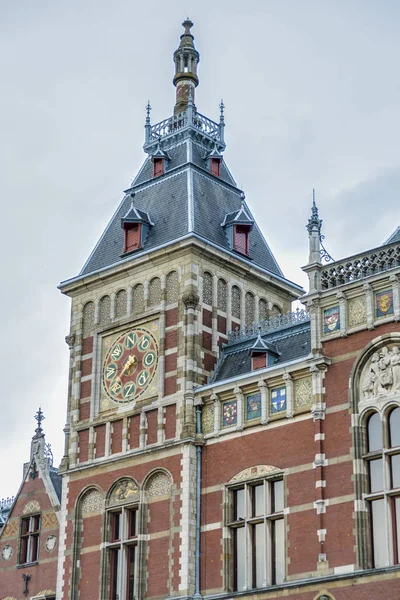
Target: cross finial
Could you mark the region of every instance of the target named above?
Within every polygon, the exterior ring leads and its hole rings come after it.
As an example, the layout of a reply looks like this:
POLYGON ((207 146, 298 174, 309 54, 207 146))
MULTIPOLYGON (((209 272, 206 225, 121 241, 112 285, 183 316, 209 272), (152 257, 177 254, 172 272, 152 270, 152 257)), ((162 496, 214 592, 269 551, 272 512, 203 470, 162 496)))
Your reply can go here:
POLYGON ((37 412, 34 416, 34 417, 37 422, 38 426, 36 431, 40 432, 42 431, 41 426, 42 423, 45 418, 43 413, 41 409, 41 407, 40 406, 37 412))

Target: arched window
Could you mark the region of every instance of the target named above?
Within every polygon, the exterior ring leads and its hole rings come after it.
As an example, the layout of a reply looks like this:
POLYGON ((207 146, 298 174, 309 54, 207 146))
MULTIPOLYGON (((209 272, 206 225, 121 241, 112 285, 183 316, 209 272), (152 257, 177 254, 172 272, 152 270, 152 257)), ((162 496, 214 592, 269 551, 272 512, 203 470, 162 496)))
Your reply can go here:
POLYGON ((99 321, 100 325, 105 325, 109 323, 111 319, 111 300, 109 296, 103 296, 100 301, 99 308, 99 321))
POLYGON ((116 317, 121 317, 127 314, 127 293, 125 289, 122 289, 117 292, 116 297, 116 317))
POLYGON ((268 304, 266 300, 262 298, 259 301, 259 322, 264 321, 268 319, 268 304))
POLYGON ((156 277, 150 281, 149 288, 149 302, 150 306, 155 305, 160 303, 162 299, 161 282, 160 278, 156 277))
POLYGON ((237 318, 235 319, 240 319, 241 315, 241 291, 239 287, 234 285, 233 287, 232 285, 231 298, 231 307, 232 317, 237 318))
POLYGON ((255 299, 254 295, 250 292, 247 292, 245 298, 245 323, 246 327, 248 327, 252 325, 255 319, 255 299))
POLYGON ((278 316, 282 314, 282 312, 279 306, 275 305, 273 305, 271 311, 272 316, 278 316))
POLYGON ((83 338, 91 336, 93 332, 94 326, 95 311, 95 307, 94 303, 90 301, 90 302, 86 303, 83 310, 83 338))
POLYGON ((217 292, 217 308, 222 311, 226 312, 227 308, 227 283, 222 279, 218 279, 217 292))
POLYGON ((391 411, 389 418, 389 439, 390 447, 395 447, 400 446, 400 408, 396 408, 391 411))
POLYGON ((133 289, 133 299, 132 303, 133 311, 136 314, 142 312, 144 309, 144 286, 141 284, 137 284, 133 289))
POLYGON ((172 271, 167 275, 166 280, 166 297, 167 305, 178 301, 179 297, 179 282, 178 275, 177 271, 172 271))
POLYGON ((203 300, 204 304, 212 305, 213 297, 213 278, 211 274, 207 272, 204 272, 203 277, 203 300))
POLYGON ((368 435, 367 433, 368 445, 368 451, 370 452, 382 449, 383 445, 382 438, 382 429, 381 422, 379 414, 375 412, 370 416, 368 420, 367 427, 368 435))

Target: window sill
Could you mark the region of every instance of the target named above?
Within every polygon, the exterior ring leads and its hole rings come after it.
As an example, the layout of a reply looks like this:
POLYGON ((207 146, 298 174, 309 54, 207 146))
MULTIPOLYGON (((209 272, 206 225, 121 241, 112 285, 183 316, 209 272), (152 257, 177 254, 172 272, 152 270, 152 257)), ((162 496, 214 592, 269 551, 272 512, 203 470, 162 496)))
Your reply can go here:
POLYGON ((129 251, 123 252, 120 256, 120 258, 124 258, 141 250, 143 250, 143 247, 141 246, 131 250, 127 250, 129 251))
POLYGON ((32 562, 20 564, 17 565, 17 569, 27 568, 31 567, 36 566, 39 564, 39 561, 36 561, 32 562))

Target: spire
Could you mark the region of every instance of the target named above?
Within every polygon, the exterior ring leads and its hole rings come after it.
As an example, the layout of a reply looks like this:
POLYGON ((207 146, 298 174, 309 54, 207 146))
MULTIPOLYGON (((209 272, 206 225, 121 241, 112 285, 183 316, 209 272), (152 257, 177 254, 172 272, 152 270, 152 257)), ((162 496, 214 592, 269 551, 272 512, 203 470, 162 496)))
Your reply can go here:
POLYGON ((182 24, 185 30, 180 39, 181 39, 178 49, 174 53, 173 58, 175 65, 175 73, 173 81, 176 88, 176 103, 174 109, 175 115, 185 110, 188 104, 190 93, 192 96, 192 101, 194 104, 194 91, 198 84, 197 67, 200 57, 194 45, 194 38, 190 31, 193 24, 188 17, 182 24))
POLYGON ((316 205, 315 196, 315 191, 313 188, 313 200, 311 212, 311 217, 310 217, 306 226, 309 234, 309 263, 321 263, 320 250, 320 244, 321 234, 322 220, 319 219, 318 209, 316 205))
POLYGON ((43 413, 40 406, 34 417, 37 423, 37 426, 35 430, 35 434, 32 439, 31 446, 31 460, 36 458, 40 460, 44 458, 45 446, 45 438, 43 430, 41 426, 43 421, 45 418, 43 413))

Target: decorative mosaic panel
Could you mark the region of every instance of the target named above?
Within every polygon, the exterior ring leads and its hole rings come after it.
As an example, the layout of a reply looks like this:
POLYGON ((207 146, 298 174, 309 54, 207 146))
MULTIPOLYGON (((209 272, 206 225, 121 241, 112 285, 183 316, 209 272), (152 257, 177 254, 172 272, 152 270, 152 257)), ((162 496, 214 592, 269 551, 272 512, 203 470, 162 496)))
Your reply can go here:
POLYGON ((393 314, 393 290, 387 290, 382 292, 376 293, 375 300, 376 300, 375 309, 376 318, 378 318, 393 314))
POLYGON ((286 403, 286 389, 284 386, 278 388, 272 389, 270 394, 271 402, 270 410, 271 414, 275 414, 286 411, 287 406, 286 403))
POLYGON ((202 414, 202 433, 205 434, 212 433, 214 430, 214 408, 212 404, 209 404, 203 407, 202 414))
POLYGON ((264 299, 260 299, 259 302, 259 321, 264 321, 268 319, 268 304, 266 300, 264 299))
POLYGON ((18 532, 18 528, 19 520, 17 518, 9 520, 4 530, 4 532, 2 532, 2 538, 11 537, 12 537, 16 536, 18 532))
POLYGON ((246 419, 247 421, 260 418, 261 416, 261 393, 256 393, 246 397, 246 419))
POLYGON ((212 305, 213 295, 213 278, 211 274, 207 272, 206 271, 203 275, 203 301, 205 304, 212 305))
POLYGON ((139 499, 139 489, 136 483, 130 479, 124 479, 119 482, 114 488, 110 497, 110 504, 117 504, 125 502, 135 501, 139 499))
POLYGON ((109 323, 111 319, 111 300, 109 296, 105 296, 101 298, 99 305, 99 321, 100 325, 105 325, 109 323))
POLYGON ((144 301, 144 286, 141 284, 139 284, 134 287, 133 292, 133 300, 132 304, 134 313, 138 313, 143 311, 145 306, 144 301))
POLYGON ((83 313, 83 337, 85 338, 91 335, 93 331, 94 327, 95 310, 95 306, 93 302, 89 302, 84 306, 83 313))
POLYGON ((294 383, 295 399, 295 403, 296 407, 300 408, 304 406, 308 405, 312 403, 312 381, 310 376, 309 378, 305 378, 297 380, 296 379, 294 383))
POLYGON ((161 281, 160 278, 156 277, 151 280, 149 286, 149 304, 151 305, 155 305, 160 303, 162 299, 161 281))
POLYGON ((171 489, 171 481, 169 476, 165 473, 160 472, 153 475, 150 479, 148 483, 146 491, 148 497, 160 496, 166 494, 170 493, 171 489))
POLYGON ((23 510, 23 514, 33 513, 35 512, 39 512, 41 509, 40 505, 38 501, 29 501, 25 506, 23 510))
POLYGON ((167 275, 166 280, 166 297, 167 305, 178 301, 179 297, 179 283, 178 274, 175 270, 167 275))
POLYGON ((231 401, 227 401, 222 404, 222 427, 234 426, 237 422, 237 403, 236 399, 231 401))
POLYGON ((218 279, 217 290, 217 308, 222 311, 226 312, 227 310, 227 286, 226 282, 222 279, 218 279))
POLYGON ((347 306, 348 310, 348 327, 354 327, 360 325, 366 322, 366 308, 365 297, 362 296, 350 299, 347 306))
POLYGON ((44 513, 42 516, 42 527, 45 528, 55 527, 58 526, 58 522, 56 514, 52 512, 48 513, 44 513))
POLYGON ((125 289, 124 289, 117 291, 116 298, 116 304, 115 311, 116 317, 121 317, 126 315, 127 313, 127 293, 125 289))
POLYGON ((103 509, 104 502, 103 501, 103 497, 101 493, 97 490, 93 490, 86 495, 83 500, 82 505, 82 513, 87 515, 93 512, 96 512, 103 509))
POLYGON ((240 319, 241 314, 241 291, 237 286, 233 286, 232 288, 231 297, 231 312, 233 317, 239 319, 240 319))
POLYGON ((323 310, 323 331, 325 335, 330 334, 336 331, 340 331, 340 311, 339 306, 328 308, 323 310))
POLYGON ((247 292, 245 296, 245 324, 247 327, 252 325, 255 319, 255 300, 254 296, 251 292, 247 292))

